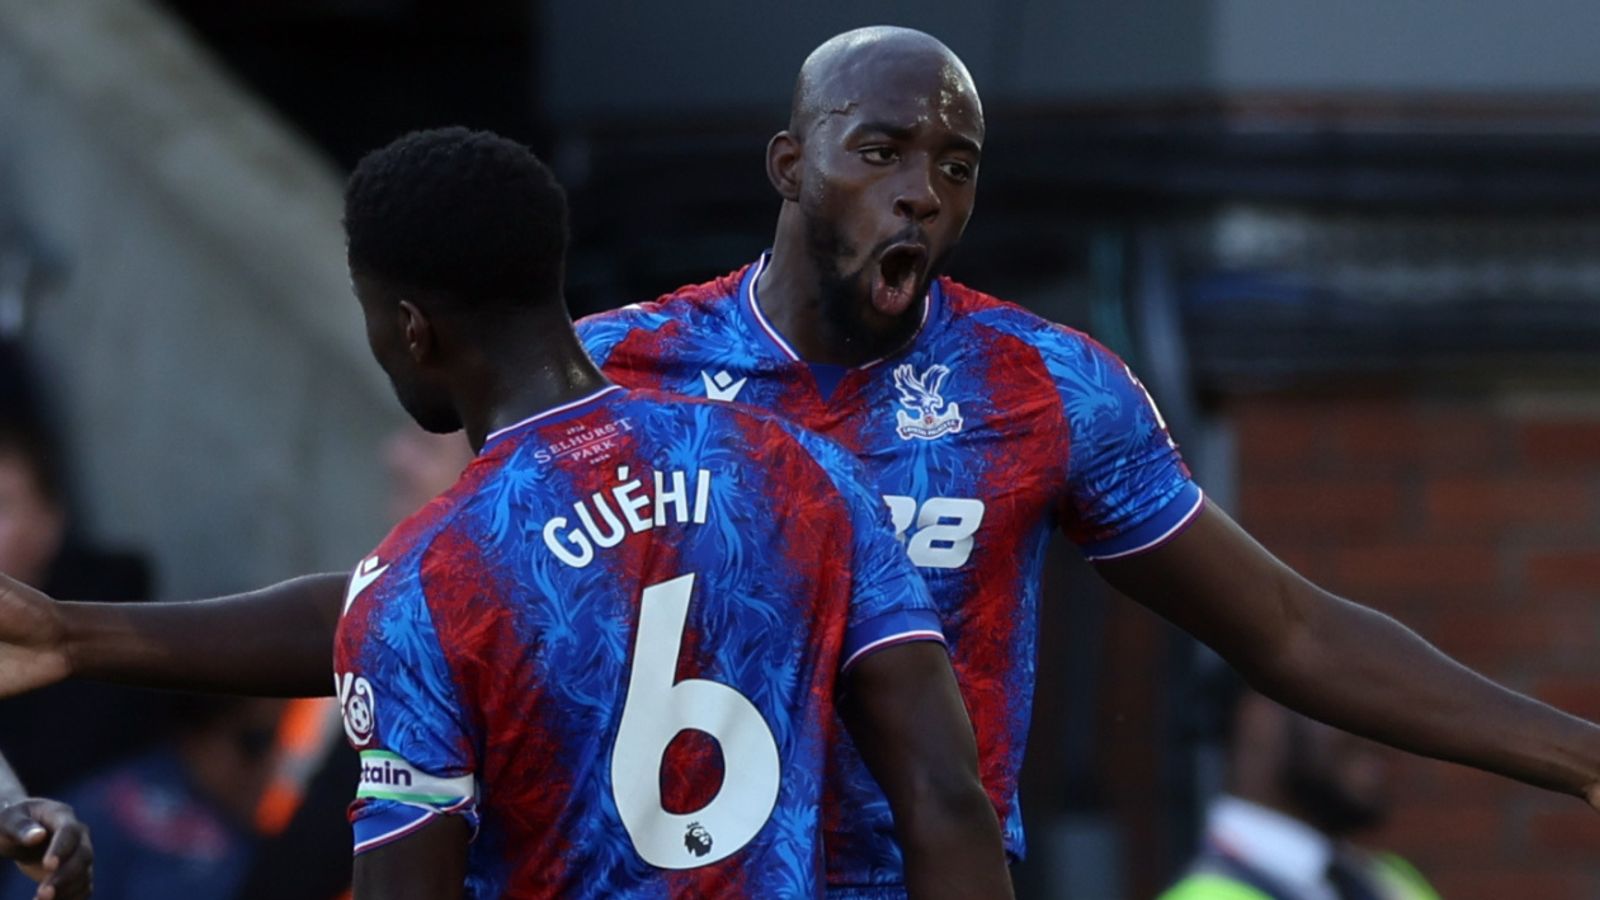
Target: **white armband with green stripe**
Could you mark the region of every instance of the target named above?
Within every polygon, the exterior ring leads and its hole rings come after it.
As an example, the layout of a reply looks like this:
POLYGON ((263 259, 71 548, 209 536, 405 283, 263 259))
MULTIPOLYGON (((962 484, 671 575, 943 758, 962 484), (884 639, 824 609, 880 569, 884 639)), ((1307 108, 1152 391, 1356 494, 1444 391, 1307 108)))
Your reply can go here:
POLYGON ((399 839, 419 829, 432 817, 469 811, 476 805, 477 791, 475 776, 470 773, 452 777, 441 777, 420 770, 394 752, 373 749, 360 752, 361 772, 356 798, 358 802, 352 820, 356 840, 355 853, 359 854, 399 839))

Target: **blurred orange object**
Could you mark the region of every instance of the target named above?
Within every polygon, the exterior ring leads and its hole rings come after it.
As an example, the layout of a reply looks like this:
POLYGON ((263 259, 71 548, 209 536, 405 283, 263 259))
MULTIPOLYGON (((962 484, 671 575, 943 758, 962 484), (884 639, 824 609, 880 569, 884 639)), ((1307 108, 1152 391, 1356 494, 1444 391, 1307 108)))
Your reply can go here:
POLYGON ((258 832, 266 837, 280 834, 288 825, 303 800, 305 789, 340 730, 338 707, 334 698, 298 698, 288 702, 278 725, 275 743, 277 759, 276 772, 257 807, 255 822, 258 832))

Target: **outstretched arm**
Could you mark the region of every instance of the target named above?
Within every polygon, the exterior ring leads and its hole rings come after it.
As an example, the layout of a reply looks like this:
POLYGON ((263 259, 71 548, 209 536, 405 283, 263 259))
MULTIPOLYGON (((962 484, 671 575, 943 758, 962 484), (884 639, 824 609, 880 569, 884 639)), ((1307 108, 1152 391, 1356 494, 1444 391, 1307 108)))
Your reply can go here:
POLYGON ((944 646, 929 641, 892 646, 864 657, 849 670, 839 708, 859 752, 891 803, 897 839, 905 856, 907 888, 912 898, 995 898, 1013 896, 998 819, 979 777, 975 738, 944 646))
POLYGON ((28 797, 4 758, 0 758, 0 858, 15 860, 21 870, 38 884, 35 900, 79 900, 90 896, 92 851, 86 827, 76 819, 70 806, 54 801, 28 797))
POLYGON ((0 574, 0 697, 23 693, 73 676, 150 687, 274 696, 309 696, 331 694, 333 637, 342 604, 346 575, 326 574, 301 577, 245 594, 183 603, 116 604, 59 602, 11 578, 0 574))
POLYGON ((1454 661, 1392 618, 1325 592, 1273 557, 1210 501, 1187 530, 1149 554, 1101 563, 1098 570, 1114 587, 1167 618, 1216 650, 1261 692, 1290 707, 1334 726, 1420 754, 1458 762, 1600 803, 1600 728, 1496 684, 1454 661))

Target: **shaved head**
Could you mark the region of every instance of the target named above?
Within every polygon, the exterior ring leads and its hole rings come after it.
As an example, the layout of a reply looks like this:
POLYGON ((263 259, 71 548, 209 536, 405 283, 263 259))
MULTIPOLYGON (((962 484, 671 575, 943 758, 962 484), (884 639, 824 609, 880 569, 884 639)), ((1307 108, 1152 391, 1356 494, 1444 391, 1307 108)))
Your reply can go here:
POLYGON ((972 210, 984 136, 982 109, 971 77, 962 61, 940 41, 920 31, 896 27, 869 27, 846 32, 824 42, 805 60, 797 79, 788 127, 770 139, 767 159, 769 179, 783 200, 772 264, 761 277, 767 313, 785 310, 787 334, 802 334, 809 360, 857 365, 899 347, 922 325, 931 285, 959 241, 972 210))
POLYGON ((981 107, 972 77, 959 57, 939 40, 923 32, 896 26, 869 26, 841 33, 821 44, 805 60, 797 78, 791 106, 789 132, 803 141, 815 127, 833 115, 848 113, 862 102, 866 93, 881 89, 887 76, 902 79, 913 77, 929 83, 929 106, 941 106, 960 96, 976 109, 981 127, 981 107))

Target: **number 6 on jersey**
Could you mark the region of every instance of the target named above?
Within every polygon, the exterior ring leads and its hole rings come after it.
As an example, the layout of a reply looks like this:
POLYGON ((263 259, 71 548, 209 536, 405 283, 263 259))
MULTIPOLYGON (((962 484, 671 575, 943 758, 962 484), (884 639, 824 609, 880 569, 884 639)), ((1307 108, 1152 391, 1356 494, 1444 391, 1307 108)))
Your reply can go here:
POLYGON ((712 864, 732 855, 754 838, 771 814, 778 794, 780 779, 778 748, 773 733, 752 702, 730 686, 703 679, 674 681, 695 575, 688 574, 644 588, 640 602, 640 616, 627 692, 611 758, 612 789, 619 815, 636 851, 647 863, 665 869, 686 869, 712 864), (683 730, 699 730, 718 740, 724 763, 723 783, 717 794, 701 809, 684 815, 665 811, 661 795, 660 771, 667 746, 683 730))

